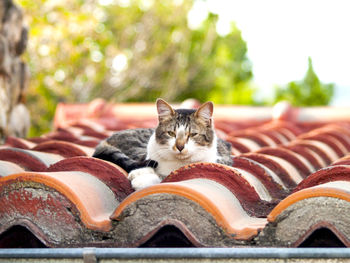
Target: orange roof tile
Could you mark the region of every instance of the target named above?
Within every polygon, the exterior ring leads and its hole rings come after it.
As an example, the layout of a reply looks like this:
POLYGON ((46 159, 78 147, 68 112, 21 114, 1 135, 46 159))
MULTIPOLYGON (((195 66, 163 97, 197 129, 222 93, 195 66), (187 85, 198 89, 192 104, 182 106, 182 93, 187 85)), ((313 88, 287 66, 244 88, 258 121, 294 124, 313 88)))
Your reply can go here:
POLYGON ((251 238, 257 235, 258 231, 264 227, 266 220, 261 218, 253 218, 248 216, 243 210, 235 196, 226 188, 220 184, 211 180, 203 179, 193 179, 174 183, 165 183, 152 186, 136 192, 132 194, 121 203, 111 217, 111 219, 117 220, 121 220, 121 215, 126 207, 132 203, 136 202, 146 196, 164 193, 178 195, 182 196, 197 203, 213 216, 218 224, 220 226, 229 234, 233 235, 235 239, 246 240, 251 238))
POLYGON ((47 172, 43 173, 25 172, 17 174, 9 175, 0 179, 0 186, 14 182, 18 182, 29 181, 38 183, 47 186, 56 190, 69 199, 77 208, 80 214, 80 218, 87 228, 102 231, 107 231, 111 229, 111 224, 109 217, 118 205, 118 202, 115 198, 111 190, 104 184, 92 175, 82 172, 47 172))
MULTIPOLYGON (((159 235, 171 226, 178 229, 193 246, 276 246, 299 246, 319 228, 329 228, 346 246, 350 246, 350 229, 340 227, 346 223, 345 217, 331 219, 338 206, 350 209, 349 155, 350 147, 350 117, 334 109, 323 119, 318 116, 326 108, 304 109, 293 108, 288 104, 273 108, 232 107, 218 106, 213 110, 218 137, 226 139, 233 145, 233 167, 218 164, 200 163, 192 164, 174 171, 158 185, 134 192, 124 170, 112 163, 90 157, 98 143, 116 130, 141 127, 154 127, 158 124, 154 104, 109 104, 100 99, 87 104, 60 104, 57 108, 55 119, 55 130, 40 137, 24 139, 8 137, 5 145, 0 148, 0 200, 10 205, 0 207, 0 214, 8 215, 12 223, 6 221, 6 217, 0 217, 0 235, 13 224, 23 225, 48 246, 64 246, 68 244, 102 246, 138 246, 146 243, 153 237, 159 235), (327 202, 329 207, 322 207, 324 214, 319 217, 322 222, 298 223, 298 211, 304 215, 314 213, 320 202, 327 202), (55 212, 61 215, 62 222, 55 221, 55 212), (284 222, 288 222, 289 232, 285 233, 284 222), (49 196, 50 201, 44 200, 42 196, 49 196), (44 213, 42 218, 35 216, 44 213)), ((307 221, 307 217, 300 217, 307 221)))

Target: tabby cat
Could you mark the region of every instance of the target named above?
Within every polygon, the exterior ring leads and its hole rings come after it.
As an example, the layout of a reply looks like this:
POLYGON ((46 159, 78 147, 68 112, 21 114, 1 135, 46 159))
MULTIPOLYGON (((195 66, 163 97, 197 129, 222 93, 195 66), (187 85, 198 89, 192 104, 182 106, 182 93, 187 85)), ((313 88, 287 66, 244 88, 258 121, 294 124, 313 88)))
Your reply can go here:
POLYGON ((216 137, 214 129, 212 116, 213 112, 213 102, 207 102, 196 110, 190 109, 179 109, 175 110, 164 100, 158 99, 156 103, 159 123, 155 129, 150 128, 146 129, 134 129, 118 131, 108 138, 102 141, 97 147, 93 156, 102 159, 113 162, 123 168, 129 173, 128 177, 131 182, 133 188, 136 190, 158 183, 173 171, 185 165, 197 162, 207 162, 220 163, 228 165, 232 165, 231 151, 231 145, 227 142, 216 137))

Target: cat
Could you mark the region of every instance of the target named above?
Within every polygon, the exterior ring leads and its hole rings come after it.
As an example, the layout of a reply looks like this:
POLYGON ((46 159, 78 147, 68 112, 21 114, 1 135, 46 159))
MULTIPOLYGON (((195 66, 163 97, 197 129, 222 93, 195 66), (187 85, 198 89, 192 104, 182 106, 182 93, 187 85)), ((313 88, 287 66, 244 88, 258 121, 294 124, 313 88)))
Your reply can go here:
POLYGON ((156 104, 158 115, 158 125, 155 129, 149 128, 143 128, 118 131, 108 138, 99 143, 95 150, 93 157, 110 161, 118 165, 128 172, 128 178, 131 182, 132 187, 136 190, 138 190, 158 183, 173 171, 185 165, 197 162, 206 162, 219 163, 232 166, 231 147, 230 143, 216 137, 213 122, 213 102, 207 102, 200 106, 197 110, 191 109, 180 109, 174 110, 167 102, 162 99, 157 99, 156 104))

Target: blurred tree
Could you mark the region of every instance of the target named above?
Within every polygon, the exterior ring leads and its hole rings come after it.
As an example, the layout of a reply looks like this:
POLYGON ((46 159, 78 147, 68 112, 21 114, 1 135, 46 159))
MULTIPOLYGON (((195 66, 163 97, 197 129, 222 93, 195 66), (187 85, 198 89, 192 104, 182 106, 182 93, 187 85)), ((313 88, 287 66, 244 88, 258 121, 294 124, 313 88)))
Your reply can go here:
POLYGON ((286 87, 277 87, 275 91, 275 102, 282 100, 286 100, 290 102, 293 106, 307 106, 328 105, 333 95, 334 91, 334 84, 324 84, 320 81, 313 68, 311 59, 309 56, 308 61, 308 69, 304 78, 300 81, 293 81, 288 83, 286 87))
POLYGON ((187 15, 193 6, 193 1, 188 0, 16 0, 27 14, 30 31, 29 43, 27 56, 32 74, 29 92, 27 100, 33 119, 32 123, 33 127, 31 135, 36 135, 49 129, 57 102, 85 102, 97 97, 119 101, 154 101, 158 96, 173 101, 178 101, 191 97, 204 101, 210 99, 217 103, 229 103, 242 104, 253 103, 253 90, 248 83, 252 76, 251 65, 246 56, 247 48, 239 30, 233 24, 230 32, 224 36, 218 35, 216 28, 218 17, 210 13, 199 28, 189 29, 187 15))

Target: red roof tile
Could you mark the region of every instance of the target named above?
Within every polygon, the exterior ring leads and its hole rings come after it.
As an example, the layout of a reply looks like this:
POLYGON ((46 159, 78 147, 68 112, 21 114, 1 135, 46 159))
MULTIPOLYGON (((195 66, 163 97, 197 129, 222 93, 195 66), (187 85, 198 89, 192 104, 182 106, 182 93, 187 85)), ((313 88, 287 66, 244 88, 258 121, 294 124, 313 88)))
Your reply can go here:
POLYGON ((347 215, 350 208, 350 182, 346 181, 334 181, 304 189, 290 195, 275 207, 268 216, 269 223, 258 238, 258 243, 270 246, 298 246, 310 236, 316 229, 326 228, 330 229, 346 246, 350 246, 348 222, 347 215))
POLYGON ((350 181, 350 166, 346 165, 336 165, 334 166, 330 166, 319 170, 311 175, 300 183, 294 190, 294 192, 307 188, 326 183, 334 181, 350 181))
POLYGON ((287 161, 284 160, 278 157, 256 153, 246 153, 248 154, 243 154, 240 156, 250 159, 259 163, 266 167, 274 173, 283 183, 287 188, 291 189, 295 187, 302 179, 302 178, 297 171, 294 166, 293 166, 287 161))
POLYGON ((224 165, 209 163, 198 163, 194 164, 188 165, 171 173, 168 177, 164 179, 162 183, 169 182, 178 182, 187 180, 200 178, 213 180, 223 185, 233 193, 247 213, 253 216, 257 216, 259 217, 266 216, 268 210, 267 209, 268 202, 272 200, 272 197, 268 190, 265 186, 265 182, 261 180, 261 181, 248 171, 246 170, 234 167, 229 167, 224 165))
MULTIPOLYGON (((249 240, 257 234, 259 229, 264 227, 266 220, 261 218, 253 218, 248 216, 242 208, 239 202, 233 194, 224 186, 212 180, 204 179, 192 179, 174 183, 165 183, 152 186, 136 192, 132 194, 121 203, 111 217, 113 220, 124 220, 126 208, 132 204, 142 203, 146 206, 148 205, 142 201, 144 198, 162 195, 171 196, 166 198, 171 198, 175 203, 177 196, 181 197, 198 204, 203 209, 197 211, 197 216, 203 218, 199 214, 205 211, 213 217, 216 224, 220 227, 229 235, 233 235, 234 239, 241 240, 249 240)), ((183 219, 183 223, 187 221, 190 224, 191 217, 196 216, 192 214, 185 215, 181 213, 183 219)), ((154 213, 150 206, 148 214, 154 213)), ((150 215, 151 218, 157 217, 157 214, 150 215)), ((171 221, 171 218, 166 218, 166 220, 171 221)), ((175 218, 172 220, 179 220, 179 218, 175 218)), ((200 240, 200 235, 196 237, 200 240)))
POLYGON ((310 174, 315 171, 315 168, 311 165, 309 161, 299 154, 287 149, 281 147, 277 148, 267 147, 265 147, 257 151, 257 153, 261 153, 267 155, 275 156, 287 161, 293 165, 298 171, 299 174, 304 178, 308 176, 310 174))
MULTIPOLYGON (((17 185, 21 182, 30 185, 31 182, 40 184, 42 189, 45 186, 53 189, 60 193, 72 202, 76 207, 79 212, 79 216, 86 227, 94 230, 107 231, 111 229, 111 224, 109 217, 117 206, 118 202, 109 188, 95 177, 87 173, 81 172, 50 172, 40 173, 28 172, 10 175, 7 176, 0 179, 1 186, 11 189, 11 184, 17 185)), ((29 191, 35 196, 36 187, 29 191)), ((12 209, 16 209, 16 203, 12 203, 15 207, 12 209)), ((40 196, 40 191, 37 192, 40 196)), ((9 195, 12 191, 10 189, 9 195)), ((4 204, 8 203, 4 201, 4 204)))
POLYGON ((4 161, 0 161, 0 177, 2 177, 17 173, 24 172, 23 168, 12 162, 4 161))
POLYGON ((6 139, 5 145, 8 146, 18 148, 26 149, 30 149, 34 147, 35 147, 36 143, 32 142, 28 140, 22 139, 24 138, 19 138, 11 136, 8 136, 6 139))
POLYGON ((18 165, 24 169, 28 171, 44 171, 52 164, 63 159, 63 157, 59 155, 55 154, 38 152, 38 151, 27 150, 16 148, 4 148, 0 150, 0 160, 12 162, 18 165))
POLYGON ((45 142, 40 143, 34 147, 33 146, 32 150, 44 152, 53 153, 60 155, 66 158, 77 156, 92 156, 93 152, 94 152, 94 148, 87 147, 63 141, 50 140, 45 142))
POLYGON ((112 190, 116 197, 119 201, 123 200, 125 197, 133 192, 133 190, 129 181, 127 178, 127 173, 123 169, 116 165, 112 163, 98 159, 89 157, 71 157, 58 162, 50 166, 47 170, 48 172, 67 171, 80 171, 88 173, 94 176, 104 182, 112 190))
POLYGON ((0 202, 5 205, 0 206, 0 247, 5 243, 1 241, 2 233, 14 226, 24 226, 48 247, 99 246, 134 247, 152 243, 156 235, 163 235, 166 239, 167 232, 177 228, 188 239, 187 243, 196 246, 296 246, 305 245, 312 236, 321 229, 329 229, 345 246, 350 246, 350 230, 346 213, 350 210, 349 154, 350 148, 349 116, 334 109, 323 119, 316 115, 324 112, 324 108, 306 109, 296 109, 286 105, 273 108, 230 107, 216 107, 214 115, 218 136, 228 140, 233 146, 233 167, 204 163, 191 164, 174 171, 160 184, 135 192, 132 188, 125 171, 112 163, 90 157, 99 141, 111 135, 113 130, 141 127, 153 127, 157 124, 156 112, 153 104, 108 104, 102 100, 96 100, 90 103, 77 105, 61 104, 57 107, 54 131, 36 138, 22 139, 10 136, 0 150, 0 202))

